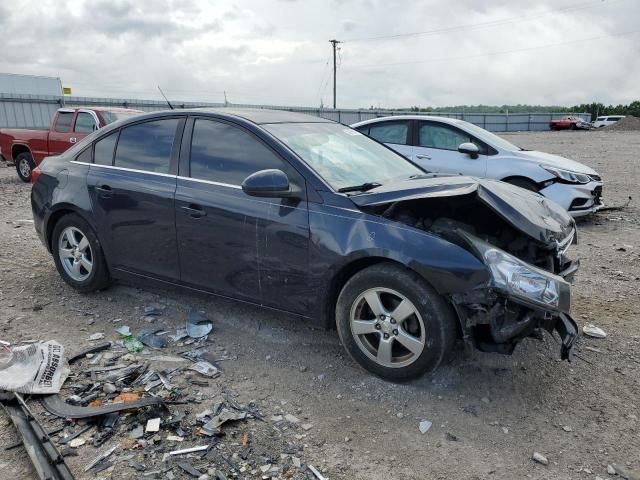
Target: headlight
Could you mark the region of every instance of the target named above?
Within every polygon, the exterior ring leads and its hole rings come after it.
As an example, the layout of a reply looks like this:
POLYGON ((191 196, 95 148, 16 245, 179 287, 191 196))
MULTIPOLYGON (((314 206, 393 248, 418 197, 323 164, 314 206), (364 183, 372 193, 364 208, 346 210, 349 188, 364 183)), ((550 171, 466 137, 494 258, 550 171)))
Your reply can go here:
POLYGON ((551 273, 530 265, 482 240, 469 234, 464 234, 480 255, 484 262, 490 270, 494 287, 514 296, 529 302, 559 310, 568 312, 570 308, 570 285, 560 277, 551 273))
POLYGON ((574 172, 553 167, 545 165, 539 165, 544 169, 559 179, 563 181, 568 183, 572 183, 585 184, 591 182, 591 177, 586 174, 574 172))

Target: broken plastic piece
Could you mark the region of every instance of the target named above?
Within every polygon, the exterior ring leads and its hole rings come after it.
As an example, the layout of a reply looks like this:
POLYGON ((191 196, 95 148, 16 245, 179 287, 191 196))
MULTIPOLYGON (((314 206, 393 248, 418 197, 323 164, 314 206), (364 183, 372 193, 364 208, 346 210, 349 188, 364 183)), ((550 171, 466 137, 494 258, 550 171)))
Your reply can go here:
POLYGON ((211 378, 217 377, 220 373, 219 369, 210 363, 205 361, 199 361, 190 366, 189 369, 211 378))
POLYGON ((108 404, 100 407, 83 407, 71 405, 67 403, 58 395, 48 395, 41 399, 44 408, 50 413, 62 418, 70 418, 74 419, 91 417, 101 415, 149 406, 162 404, 162 399, 153 397, 145 398, 134 401, 108 404))
POLYGON ((149 329, 144 329, 138 334, 137 339, 145 345, 154 348, 164 348, 168 345, 167 337, 155 335, 162 330, 158 328, 147 328, 149 329))
POLYGON ((200 338, 205 336, 211 332, 213 325, 211 321, 207 318, 200 312, 195 310, 191 310, 188 314, 186 324, 186 329, 189 336, 193 338, 200 338))
POLYGON ((201 446, 171 451, 170 450, 169 455, 179 455, 202 451, 206 450, 210 447, 206 445, 205 446, 201 446))
POLYGON ((68 359, 68 363, 71 364, 80 359, 85 357, 87 354, 96 353, 107 349, 111 347, 111 342, 106 342, 99 344, 90 346, 80 351, 68 359))
POLYGON ((607 335, 605 331, 598 327, 590 323, 590 324, 585 325, 583 328, 583 333, 588 336, 595 338, 606 338, 607 335))
POLYGON ((309 464, 308 467, 308 468, 314 475, 318 480, 327 480, 314 466, 309 464))

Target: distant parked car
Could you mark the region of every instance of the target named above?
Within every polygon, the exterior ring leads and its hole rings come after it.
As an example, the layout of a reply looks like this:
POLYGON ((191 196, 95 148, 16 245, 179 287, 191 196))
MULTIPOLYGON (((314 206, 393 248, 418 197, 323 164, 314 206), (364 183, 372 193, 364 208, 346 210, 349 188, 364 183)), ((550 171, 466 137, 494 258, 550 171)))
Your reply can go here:
POLYGON ((593 127, 590 123, 579 117, 573 116, 566 116, 559 119, 552 120, 549 124, 550 130, 565 130, 569 129, 571 130, 582 129, 587 130, 593 127))
POLYGON ((79 107, 75 108, 62 108, 57 111, 48 130, 12 129, 0 129, 0 159, 14 163, 19 177, 26 182, 30 181, 32 171, 46 156, 59 155, 90 133, 115 121, 143 113, 142 111, 120 108, 96 107, 79 107))
POLYGON ((598 173, 589 167, 569 159, 541 152, 525 150, 486 130, 465 121, 442 117, 409 115, 379 118, 356 123, 352 127, 387 145, 432 173, 459 174, 496 179, 539 193, 559 204, 575 217, 590 214, 602 208, 602 181, 598 173))
POLYGON ((612 115, 610 116, 603 116, 597 117, 596 121, 593 123, 593 127, 596 128, 607 127, 605 126, 611 125, 626 117, 623 115, 612 115))

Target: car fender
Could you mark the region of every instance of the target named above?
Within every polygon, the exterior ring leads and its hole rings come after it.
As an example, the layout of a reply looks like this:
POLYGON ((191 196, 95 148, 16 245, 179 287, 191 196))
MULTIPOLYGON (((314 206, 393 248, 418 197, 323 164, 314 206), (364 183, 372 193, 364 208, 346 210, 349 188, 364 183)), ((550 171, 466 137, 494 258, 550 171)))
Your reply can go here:
POLYGON ((383 261, 390 261, 403 265, 419 274, 442 296, 472 290, 488 284, 489 272, 483 263, 474 255, 462 247, 435 235, 401 223, 352 209, 344 209, 323 205, 310 206, 311 251, 310 259, 311 288, 316 292, 311 311, 322 312, 328 317, 324 320, 329 322, 335 300, 345 282, 357 271, 371 264, 383 261))
POLYGON ((529 160, 525 160, 514 155, 502 155, 498 157, 489 157, 487 164, 487 177, 502 180, 516 177, 525 178, 539 184, 546 182, 555 178, 554 176, 542 168, 536 163, 529 160))

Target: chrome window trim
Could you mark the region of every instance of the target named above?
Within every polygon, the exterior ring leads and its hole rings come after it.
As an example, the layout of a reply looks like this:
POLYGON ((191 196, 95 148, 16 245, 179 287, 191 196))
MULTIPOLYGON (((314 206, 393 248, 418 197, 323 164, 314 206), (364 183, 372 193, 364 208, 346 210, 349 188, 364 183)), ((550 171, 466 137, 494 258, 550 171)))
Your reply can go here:
POLYGON ((236 189, 241 189, 243 188, 239 185, 231 184, 221 182, 217 182, 213 181, 181 176, 177 176, 178 179, 183 180, 191 181, 195 182, 220 186, 236 189))
POLYGON ((124 167, 120 167, 108 165, 104 165, 92 163, 76 161, 77 160, 71 160, 70 163, 92 166, 93 167, 110 169, 122 171, 126 171, 136 173, 140 173, 159 176, 167 177, 172 178, 176 178, 178 175, 170 174, 134 169, 124 167))
POLYGON ((90 166, 99 168, 103 168, 130 172, 147 174, 160 176, 173 178, 207 184, 237 189, 243 189, 240 185, 231 184, 187 177, 170 174, 161 173, 121 167, 83 162, 75 160, 71 160, 70 163, 90 166))

